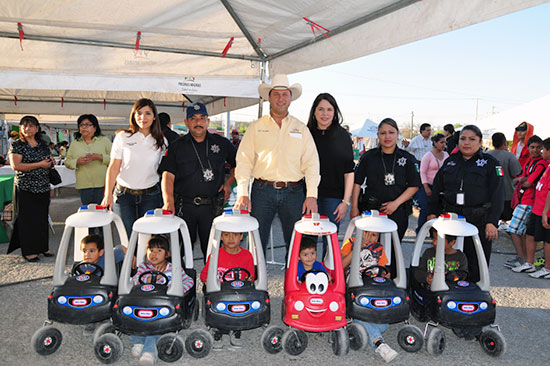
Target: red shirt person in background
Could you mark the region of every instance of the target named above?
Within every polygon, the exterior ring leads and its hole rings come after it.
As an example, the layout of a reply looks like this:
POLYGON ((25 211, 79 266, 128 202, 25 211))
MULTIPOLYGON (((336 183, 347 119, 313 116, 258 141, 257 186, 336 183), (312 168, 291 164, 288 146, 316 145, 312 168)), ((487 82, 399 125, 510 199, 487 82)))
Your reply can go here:
POLYGON ((530 156, 528 148, 527 142, 534 134, 534 126, 524 121, 517 126, 513 138, 513 142, 511 152, 515 155, 523 169, 526 163, 530 160, 530 156))

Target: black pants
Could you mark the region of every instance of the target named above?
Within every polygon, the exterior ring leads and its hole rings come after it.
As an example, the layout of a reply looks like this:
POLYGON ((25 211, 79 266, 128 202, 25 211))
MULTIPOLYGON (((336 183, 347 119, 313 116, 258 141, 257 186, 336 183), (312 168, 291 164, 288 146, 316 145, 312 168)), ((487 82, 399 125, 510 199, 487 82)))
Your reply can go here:
MULTIPOLYGON (((472 237, 464 237, 464 254, 466 255, 468 262, 468 281, 474 283, 480 280, 478 257, 476 253, 472 237)), ((483 220, 478 220, 470 219, 466 217, 467 221, 477 227, 484 254, 488 265, 489 265, 491 252, 492 248, 492 242, 486 238, 485 231, 486 222, 483 220)))
POLYGON ((15 222, 12 235, 7 253, 9 253, 21 247, 22 256, 27 256, 47 252, 49 248, 48 217, 50 200, 50 192, 38 193, 33 193, 19 190, 16 186, 15 193, 18 209, 18 213, 15 222))
POLYGON ((208 240, 213 219, 215 218, 212 205, 202 205, 198 206, 191 203, 184 203, 182 207, 182 215, 181 217, 187 224, 192 244, 196 241, 197 233, 200 241, 201 250, 204 257, 204 262, 206 262, 206 256, 208 245, 208 240))

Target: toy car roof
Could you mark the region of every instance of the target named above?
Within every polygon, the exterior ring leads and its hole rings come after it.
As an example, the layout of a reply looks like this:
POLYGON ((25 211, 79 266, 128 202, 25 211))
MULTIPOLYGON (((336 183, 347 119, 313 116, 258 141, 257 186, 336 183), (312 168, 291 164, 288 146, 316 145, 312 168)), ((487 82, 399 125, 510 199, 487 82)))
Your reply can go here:
POLYGON ((66 219, 65 224, 66 226, 79 227, 99 227, 103 226, 108 225, 113 221, 113 215, 111 211, 109 211, 107 207, 91 204, 87 206, 82 206, 78 209, 77 213, 71 215, 66 219), (107 212, 110 215, 106 215, 107 212))
POLYGON ((466 222, 464 217, 453 213, 447 213, 439 216, 433 224, 432 227, 443 234, 458 236, 472 236, 478 234, 478 230, 475 226, 471 224, 466 222))
POLYGON ((397 230, 397 224, 386 215, 384 213, 380 213, 376 211, 366 211, 362 213, 361 218, 355 221, 355 226, 359 229, 365 231, 371 231, 375 232, 384 233, 392 232, 397 230))
POLYGON ((312 214, 306 215, 299 221, 295 225, 295 230, 303 234, 314 235, 327 235, 338 232, 337 231, 336 225, 330 222, 327 216, 320 215, 316 213, 312 214))
POLYGON ((221 216, 216 217, 213 221, 217 230, 224 232, 234 232, 238 233, 247 232, 253 231, 258 229, 259 225, 257 220, 249 215, 248 211, 244 210, 226 209, 221 216))
POLYGON ((177 216, 176 216, 170 211, 159 209, 155 209, 146 212, 145 216, 149 219, 147 220, 136 220, 133 225, 133 231, 151 234, 163 234, 178 231, 181 225, 183 220, 177 216))

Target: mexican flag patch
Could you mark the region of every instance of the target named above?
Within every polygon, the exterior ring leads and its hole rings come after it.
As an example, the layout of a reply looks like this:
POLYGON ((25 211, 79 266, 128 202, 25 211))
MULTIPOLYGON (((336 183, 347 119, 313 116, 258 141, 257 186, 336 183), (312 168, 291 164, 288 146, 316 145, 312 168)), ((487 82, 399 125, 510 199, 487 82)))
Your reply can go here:
POLYGON ((496 166, 496 172, 497 176, 503 176, 504 174, 502 166, 496 166))

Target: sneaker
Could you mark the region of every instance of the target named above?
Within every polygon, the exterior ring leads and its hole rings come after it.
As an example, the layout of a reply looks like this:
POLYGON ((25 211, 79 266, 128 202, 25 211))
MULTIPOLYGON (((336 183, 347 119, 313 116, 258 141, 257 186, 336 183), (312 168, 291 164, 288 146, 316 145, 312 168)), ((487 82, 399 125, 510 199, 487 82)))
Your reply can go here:
POLYGON ((84 326, 83 335, 85 336, 89 335, 93 335, 96 329, 96 327, 97 323, 89 323, 84 326))
POLYGON ((517 256, 513 258, 508 260, 504 263, 504 266, 511 269, 521 265, 524 263, 524 260, 520 257, 517 256))
POLYGON ((397 352, 385 343, 382 343, 376 348, 375 352, 379 354, 384 360, 384 361, 388 363, 392 361, 397 356, 397 352))
POLYGON ((544 267, 543 267, 537 271, 528 275, 531 277, 534 278, 546 279, 550 279, 550 270, 549 270, 544 267))
POLYGON ((144 346, 144 344, 138 343, 132 346, 131 352, 132 356, 136 358, 140 356, 143 350, 144 346))
POLYGON ((239 331, 231 331, 230 334, 230 343, 232 347, 237 348, 242 348, 243 344, 241 338, 241 332, 239 331))
POLYGON ((512 271, 516 273, 528 273, 535 272, 536 270, 535 266, 533 264, 526 262, 521 265, 513 268, 512 267, 512 271))
POLYGON ((544 257, 540 257, 536 259, 533 264, 534 264, 535 267, 544 267, 545 265, 545 259, 544 257))
POLYGON ((218 351, 223 350, 223 341, 222 334, 217 332, 214 335, 214 341, 212 347, 212 348, 214 351, 218 351))
POLYGON ((508 223, 504 222, 501 222, 498 227, 498 230, 502 231, 506 231, 508 228, 508 223))
POLYGON ((144 352, 139 360, 139 366, 154 366, 155 364, 155 358, 152 352, 144 352))

